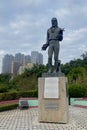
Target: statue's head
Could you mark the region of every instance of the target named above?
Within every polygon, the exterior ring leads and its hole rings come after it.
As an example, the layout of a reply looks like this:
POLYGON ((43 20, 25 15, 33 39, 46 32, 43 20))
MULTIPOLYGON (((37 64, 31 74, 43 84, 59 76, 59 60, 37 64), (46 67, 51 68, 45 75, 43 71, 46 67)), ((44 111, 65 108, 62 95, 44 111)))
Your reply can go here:
POLYGON ((57 18, 53 17, 55 18, 52 18, 51 23, 52 23, 52 27, 57 27, 58 25, 57 18))

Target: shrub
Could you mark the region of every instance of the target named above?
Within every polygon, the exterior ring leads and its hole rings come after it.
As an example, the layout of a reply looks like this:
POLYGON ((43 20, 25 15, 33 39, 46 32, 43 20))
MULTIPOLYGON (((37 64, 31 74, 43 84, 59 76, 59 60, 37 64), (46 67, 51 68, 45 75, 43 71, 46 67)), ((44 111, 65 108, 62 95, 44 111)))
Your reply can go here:
POLYGON ((0 93, 0 101, 5 100, 12 100, 17 99, 17 92, 7 92, 5 93, 0 93))
POLYGON ((37 97, 38 93, 37 90, 30 90, 32 91, 27 91, 23 92, 23 91, 18 92, 18 97, 37 97))
POLYGON ((37 97, 38 95, 38 91, 36 90, 33 90, 29 91, 23 91, 25 92, 21 91, 15 91, 3 93, 0 93, 0 101, 6 100, 10 100, 19 99, 21 97, 37 97))
POLYGON ((77 97, 81 98, 79 97, 84 97, 85 95, 85 87, 82 86, 78 84, 73 84, 69 86, 69 97, 79 98, 77 97))
POLYGON ((6 105, 0 106, 0 113, 2 111, 14 109, 18 107, 18 104, 10 104, 6 105))

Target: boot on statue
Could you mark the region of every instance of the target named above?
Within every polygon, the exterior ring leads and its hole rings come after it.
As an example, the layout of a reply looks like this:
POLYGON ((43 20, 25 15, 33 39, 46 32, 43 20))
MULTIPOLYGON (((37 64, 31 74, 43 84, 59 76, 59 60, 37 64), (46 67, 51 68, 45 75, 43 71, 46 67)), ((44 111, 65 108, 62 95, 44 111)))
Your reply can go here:
POLYGON ((51 73, 52 73, 52 58, 48 58, 48 65, 49 69, 48 72, 51 73))

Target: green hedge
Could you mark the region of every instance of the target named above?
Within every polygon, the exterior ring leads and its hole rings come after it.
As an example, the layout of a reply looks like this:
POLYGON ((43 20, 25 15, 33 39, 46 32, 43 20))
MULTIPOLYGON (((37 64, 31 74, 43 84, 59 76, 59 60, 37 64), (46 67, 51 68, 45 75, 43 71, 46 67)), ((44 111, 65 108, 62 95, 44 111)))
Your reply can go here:
POLYGON ((85 87, 81 86, 83 85, 77 84, 71 84, 73 85, 69 85, 69 97, 80 98, 80 97, 84 97, 85 95, 86 90, 85 87))
POLYGON ((10 110, 14 109, 18 107, 18 104, 10 104, 6 105, 0 106, 0 112, 3 111, 10 110))
POLYGON ((33 90, 31 91, 23 91, 25 92, 21 91, 19 91, 15 92, 17 91, 12 92, 0 93, 0 101, 11 100, 19 99, 21 97, 37 97, 38 95, 38 91, 37 90, 33 90))

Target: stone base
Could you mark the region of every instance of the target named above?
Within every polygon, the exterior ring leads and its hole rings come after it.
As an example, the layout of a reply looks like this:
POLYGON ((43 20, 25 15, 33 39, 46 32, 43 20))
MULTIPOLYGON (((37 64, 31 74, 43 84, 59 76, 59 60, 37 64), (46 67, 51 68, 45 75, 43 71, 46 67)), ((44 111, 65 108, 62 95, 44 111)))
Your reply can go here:
POLYGON ((64 77, 65 76, 64 73, 63 73, 60 71, 56 73, 42 73, 42 77, 64 77))
POLYGON ((67 86, 67 78, 65 77, 41 77, 43 78, 39 78, 38 81, 39 99, 39 121, 42 122, 48 122, 63 123, 67 123, 68 121, 69 116, 68 115, 68 101, 67 88, 66 90, 67 86), (55 83, 52 84, 53 81, 57 81, 59 82, 55 84, 55 83), (51 82, 47 82, 46 84, 46 80, 50 81, 51 82), (56 92, 55 90, 56 88, 56 92))

